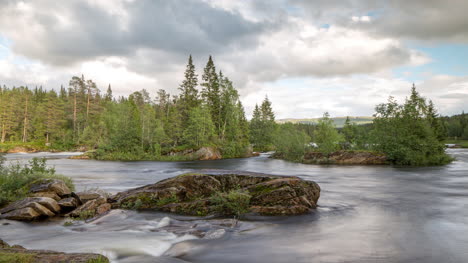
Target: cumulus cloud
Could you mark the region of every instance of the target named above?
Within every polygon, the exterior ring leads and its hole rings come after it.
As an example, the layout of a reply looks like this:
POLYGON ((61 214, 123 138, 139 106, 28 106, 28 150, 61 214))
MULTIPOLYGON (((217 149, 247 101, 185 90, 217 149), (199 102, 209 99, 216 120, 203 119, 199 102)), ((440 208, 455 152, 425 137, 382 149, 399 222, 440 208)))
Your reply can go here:
POLYGON ((256 35, 267 29, 267 25, 246 20, 237 13, 215 8, 207 3, 193 0, 181 1, 146 0, 136 1, 117 0, 114 7, 109 9, 106 1, 61 1, 41 0, 21 2, 11 1, 4 2, 0 14, 0 31, 13 42, 13 51, 43 62, 56 65, 66 65, 106 56, 131 56, 141 49, 158 50, 171 53, 196 54, 216 53, 222 50, 226 52, 239 47, 245 48, 255 44, 256 35))
MULTIPOLYGON (((312 79, 298 78, 287 81, 284 80, 263 85, 257 90, 245 96, 244 104, 248 105, 248 112, 252 112, 253 107, 256 103, 260 104, 266 94, 272 102, 278 118, 304 118, 321 117, 326 110, 333 116, 369 116, 373 114, 375 105, 387 102, 389 96, 394 97, 399 103, 403 103, 409 94, 412 83, 406 80, 384 76, 366 76, 360 75, 328 78, 312 79)), ((433 101, 441 114, 448 115, 461 113, 468 103, 468 77, 457 77, 442 75, 436 75, 426 80, 416 83, 417 90, 423 96, 433 101)))
MULTIPOLYGON (((96 81, 103 91, 110 82, 116 94, 123 95, 144 88, 154 93, 158 89, 165 89, 174 94, 182 78, 188 55, 193 54, 199 76, 209 55, 214 56, 216 66, 234 81, 249 111, 268 93, 275 103, 278 116, 319 116, 326 110, 335 115, 371 115, 375 103, 384 102, 388 95, 403 96, 412 83, 392 75, 392 69, 401 66, 419 66, 432 60, 428 55, 408 46, 407 39, 447 41, 465 41, 467 37, 467 20, 462 12, 468 4, 460 0, 443 1, 363 0, 273 0, 243 1, 215 0, 84 0, 56 1, 48 0, 24 1, 0 0, 0 43, 8 52, 0 52, 0 77, 2 84, 58 87, 62 84, 66 85, 71 76, 82 74, 96 81), (2 44, 2 39, 7 39, 8 45, 2 44)), ((466 96, 457 96, 467 91, 466 78, 438 75, 428 76, 417 84, 438 102, 445 113, 457 112, 466 102, 466 96)))

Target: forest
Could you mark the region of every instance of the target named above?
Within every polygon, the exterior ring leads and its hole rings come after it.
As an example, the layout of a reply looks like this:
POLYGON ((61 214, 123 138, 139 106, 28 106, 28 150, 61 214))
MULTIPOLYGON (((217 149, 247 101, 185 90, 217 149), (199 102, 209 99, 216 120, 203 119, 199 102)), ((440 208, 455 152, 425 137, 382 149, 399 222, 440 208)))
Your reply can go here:
POLYGON ((72 150, 81 147, 87 149, 97 149, 96 157, 102 159, 122 159, 126 160, 159 159, 170 152, 205 146, 214 146, 220 148, 224 157, 244 157, 249 151, 249 125, 237 91, 230 80, 221 71, 217 72, 213 60, 210 56, 202 75, 200 84, 190 55, 178 95, 172 95, 163 90, 158 90, 156 98, 152 98, 147 90, 135 91, 127 97, 114 97, 110 84, 105 93, 101 93, 95 82, 82 76, 71 77, 68 88, 62 87, 58 91, 39 88, 30 89, 26 87, 0 88, 0 119, 1 143, 8 146, 20 143, 29 143, 46 147, 45 150, 72 150))
POLYGON ((238 92, 229 78, 216 68, 211 55, 204 67, 200 82, 191 56, 189 56, 183 80, 180 84, 178 94, 172 95, 164 90, 158 90, 154 99, 146 89, 134 92, 127 97, 114 97, 110 84, 103 94, 94 81, 83 76, 72 76, 67 88, 62 86, 57 92, 53 89, 2 86, 0 90, 0 121, 1 141, 0 150, 4 151, 17 145, 31 145, 38 149, 51 151, 85 149, 94 151, 93 158, 112 160, 185 160, 191 158, 178 153, 203 147, 213 147, 221 152, 223 158, 247 157, 254 151, 276 151, 279 157, 300 162, 306 152, 318 151, 327 154, 340 150, 375 151, 385 153, 393 163, 408 165, 422 165, 441 164, 450 161, 444 152, 444 139, 468 139, 468 115, 464 113, 450 117, 440 117, 433 103, 420 95, 414 86, 404 104, 398 104, 391 96, 387 103, 377 105, 372 123, 357 125, 347 118, 342 128, 337 128, 327 112, 317 123, 277 123, 271 102, 266 96, 261 105, 255 105, 251 121, 247 120, 238 92))

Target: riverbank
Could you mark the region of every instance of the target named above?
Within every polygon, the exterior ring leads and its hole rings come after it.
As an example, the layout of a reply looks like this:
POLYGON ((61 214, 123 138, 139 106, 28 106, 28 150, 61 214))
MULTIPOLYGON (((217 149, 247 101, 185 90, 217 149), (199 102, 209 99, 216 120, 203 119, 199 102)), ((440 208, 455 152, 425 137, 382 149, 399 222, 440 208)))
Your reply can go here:
POLYGON ((71 156, 70 159, 89 159, 109 161, 187 161, 210 160, 215 160, 237 158, 245 158, 254 156, 258 156, 258 153, 253 152, 251 148, 247 147, 243 152, 235 154, 230 154, 223 152, 223 149, 214 146, 202 147, 198 149, 188 148, 174 148, 160 154, 154 154, 142 152, 122 152, 108 151, 101 149, 95 149, 89 150, 89 147, 83 146, 67 146, 69 147, 51 145, 47 145, 43 143, 6 143, 4 144, 0 144, 0 153, 29 153, 48 152, 52 153, 65 152, 83 152, 82 155, 71 156))
POLYGON ((87 148, 82 146, 81 147, 50 144, 48 144, 41 142, 22 143, 18 142, 10 142, 6 143, 0 143, 0 153, 25 153, 48 152, 65 152, 63 151, 70 152, 83 152, 87 150, 87 148))
POLYGON ((11 246, 7 243, 0 239, 0 262, 9 263, 36 263, 34 262, 43 263, 68 262, 81 263, 107 263, 110 261, 105 257, 99 254, 85 253, 66 253, 47 250, 30 250, 23 247, 19 245, 13 245, 11 246))
POLYGON ((468 140, 463 140, 447 139, 449 140, 445 140, 444 143, 448 148, 468 148, 468 140))
MULTIPOLYGON (((386 165, 390 164, 387 159, 385 155, 381 153, 369 151, 349 151, 341 150, 329 154, 325 154, 321 152, 306 152, 302 158, 297 160, 287 160, 289 161, 298 162, 306 164, 328 164, 351 165, 386 165)), ((271 158, 280 159, 285 159, 281 153, 274 153, 271 158)))

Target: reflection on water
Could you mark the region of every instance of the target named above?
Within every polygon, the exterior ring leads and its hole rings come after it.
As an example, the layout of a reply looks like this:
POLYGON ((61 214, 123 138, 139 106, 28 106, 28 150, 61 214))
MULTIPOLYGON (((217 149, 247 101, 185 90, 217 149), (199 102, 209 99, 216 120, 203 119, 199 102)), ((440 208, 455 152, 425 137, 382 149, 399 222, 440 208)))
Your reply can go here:
POLYGON ((253 158, 214 161, 173 163, 161 162, 112 162, 63 159, 67 154, 11 154, 6 157, 10 160, 25 160, 35 155, 51 158, 48 163, 54 165, 58 172, 73 177, 78 190, 97 187, 113 193, 126 189, 151 183, 191 170, 210 169, 241 170, 282 175, 293 175, 318 182, 322 189, 318 210, 304 216, 273 218, 248 218, 244 224, 254 225, 244 230, 232 231, 218 239, 206 239, 187 234, 159 231, 154 230, 167 215, 159 213, 142 213, 126 212, 99 224, 65 227, 55 223, 26 224, 10 221, 11 225, 0 225, 0 237, 12 243, 17 243, 30 248, 44 248, 62 251, 104 251, 113 257, 115 262, 128 262, 133 258, 135 262, 151 261, 151 256, 165 255, 164 262, 299 262, 468 262, 468 151, 464 149, 452 149, 448 151, 458 159, 448 166, 416 168, 380 166, 322 166, 295 164, 262 156, 253 158), (172 255, 179 259, 169 259, 172 255))

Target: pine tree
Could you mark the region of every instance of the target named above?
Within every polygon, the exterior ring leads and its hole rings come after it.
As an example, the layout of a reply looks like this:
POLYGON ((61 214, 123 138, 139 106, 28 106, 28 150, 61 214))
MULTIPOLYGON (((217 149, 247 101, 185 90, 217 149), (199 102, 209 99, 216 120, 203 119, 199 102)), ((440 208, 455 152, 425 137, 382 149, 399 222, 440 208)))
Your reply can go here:
POLYGON ((215 134, 214 132, 215 128, 208 110, 205 106, 199 106, 201 107, 196 107, 191 110, 190 114, 187 128, 184 132, 183 136, 184 140, 187 144, 198 148, 207 145, 215 134))
POLYGON ((104 98, 105 101, 109 102, 113 100, 113 95, 111 87, 111 85, 109 84, 107 89, 106 94, 104 98))
POLYGON ((180 97, 180 103, 183 103, 184 114, 188 114, 191 108, 198 106, 199 104, 198 92, 197 88, 198 82, 198 77, 195 71, 195 67, 193 64, 192 57, 190 54, 188 61, 185 72, 184 74, 185 78, 179 88, 181 92, 180 97))
POLYGON ((316 130, 314 134, 315 140, 321 152, 325 154, 329 154, 339 149, 339 144, 342 140, 341 136, 336 129, 333 121, 330 117, 328 112, 325 112, 322 118, 318 122, 316 130))
POLYGON ((220 135, 221 125, 221 109, 220 94, 219 81, 215 66, 211 56, 209 56, 209 59, 204 69, 204 72, 202 78, 203 81, 201 85, 203 88, 202 92, 202 96, 205 102, 208 107, 214 124, 216 128, 216 133, 220 135))

